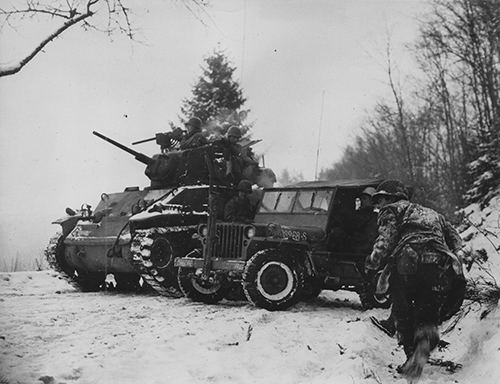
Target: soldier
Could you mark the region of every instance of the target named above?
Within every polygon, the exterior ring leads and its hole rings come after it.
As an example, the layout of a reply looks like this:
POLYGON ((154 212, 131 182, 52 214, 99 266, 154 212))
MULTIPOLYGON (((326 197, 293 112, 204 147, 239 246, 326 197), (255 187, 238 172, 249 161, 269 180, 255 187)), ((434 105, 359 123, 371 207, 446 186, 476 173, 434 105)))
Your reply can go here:
POLYGON ((252 189, 251 184, 248 180, 243 179, 238 183, 237 190, 237 195, 228 201, 225 207, 224 212, 224 218, 226 221, 246 223, 251 223, 255 215, 255 212, 248 197, 252 193, 252 189))
POLYGON ((378 234, 377 219, 377 214, 374 210, 373 196, 376 192, 375 188, 371 187, 368 187, 364 189, 359 197, 360 201, 360 205, 359 209, 355 211, 350 223, 349 224, 349 230, 353 251, 367 254, 371 251, 378 234))
POLYGON ((190 149, 202 146, 207 144, 208 142, 201 132, 201 120, 196 117, 191 117, 185 125, 188 131, 186 135, 181 139, 180 144, 180 149, 182 150, 186 149, 190 149))
POLYGON ((245 177, 250 178, 254 175, 249 172, 248 168, 258 168, 258 161, 255 160, 249 146, 244 147, 239 143, 241 139, 241 131, 237 126, 232 126, 227 129, 226 137, 222 141, 224 149, 224 159, 226 163, 226 177, 231 178, 235 183, 245 177))
MULTIPOLYGON (((359 209, 355 210, 354 204, 344 205, 342 214, 335 217, 328 237, 328 243, 329 249, 338 252, 351 252, 360 253, 366 255, 370 253, 378 234, 377 225, 377 214, 374 210, 372 195, 376 192, 374 187, 366 187, 359 196, 360 202, 359 209)), ((360 266, 363 269, 363 259, 360 266)))
POLYGON ((407 359, 405 363, 397 370, 412 380, 419 378, 431 352, 439 342, 438 324, 450 314, 442 312, 456 280, 463 279, 462 264, 454 253, 461 249, 461 240, 458 234, 442 216, 433 210, 408 201, 408 192, 402 183, 396 180, 388 180, 378 186, 374 198, 380 209, 378 217, 379 234, 371 254, 367 259, 365 265, 367 273, 384 268, 377 285, 377 294, 384 294, 389 288, 394 306, 392 310, 400 342, 403 346, 407 359))
POLYGON ((226 136, 223 140, 224 150, 224 158, 226 165, 226 177, 230 177, 233 181, 237 180, 241 177, 241 173, 242 169, 240 162, 239 155, 240 154, 238 141, 241 139, 241 132, 239 128, 235 126, 232 126, 227 129, 226 136))

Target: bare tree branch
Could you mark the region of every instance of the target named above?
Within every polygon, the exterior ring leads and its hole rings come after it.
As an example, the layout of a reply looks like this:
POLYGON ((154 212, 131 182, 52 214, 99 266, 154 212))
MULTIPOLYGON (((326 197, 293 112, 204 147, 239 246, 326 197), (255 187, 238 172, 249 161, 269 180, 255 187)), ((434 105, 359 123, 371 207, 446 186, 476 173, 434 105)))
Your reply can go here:
MULTIPOLYGON (((64 19, 65 23, 41 41, 26 57, 11 65, 0 65, 0 77, 12 75, 18 72, 47 46, 53 40, 75 25, 79 24, 86 30, 93 30, 105 33, 110 36, 115 32, 123 33, 131 40, 136 41, 136 34, 131 17, 133 13, 131 8, 127 4, 127 0, 48 0, 44 1, 36 0, 26 0, 26 5, 22 9, 14 7, 10 9, 0 8, 0 17, 3 21, 0 30, 6 25, 16 30, 14 20, 22 20, 28 17, 44 16, 56 19, 64 19), (104 18, 92 18, 97 12, 102 13, 104 18), (97 4, 102 4, 102 8, 97 8, 97 4)), ((199 21, 204 24, 201 18, 196 11, 203 12, 206 0, 181 0, 188 11, 199 21)))
POLYGON ((54 32, 46 38, 28 55, 17 63, 11 66, 8 66, 4 68, 0 68, 0 77, 12 75, 18 72, 28 63, 49 43, 64 32, 66 30, 72 26, 80 22, 93 15, 93 13, 90 9, 91 3, 96 3, 94 2, 89 2, 86 13, 82 14, 77 17, 70 19, 54 32))

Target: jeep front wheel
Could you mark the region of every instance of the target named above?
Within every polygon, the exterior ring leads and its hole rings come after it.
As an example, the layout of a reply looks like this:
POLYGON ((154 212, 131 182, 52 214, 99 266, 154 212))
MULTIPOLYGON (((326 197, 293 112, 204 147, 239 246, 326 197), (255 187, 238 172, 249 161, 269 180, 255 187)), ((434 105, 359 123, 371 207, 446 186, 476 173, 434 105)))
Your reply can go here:
POLYGON ((287 309, 294 304, 300 299, 300 293, 303 287, 304 281, 304 274, 297 261, 294 256, 286 256, 274 250, 266 250, 255 253, 247 263, 243 275, 243 288, 247 299, 255 305, 271 311, 287 309))
POLYGON ((210 304, 216 303, 223 299, 226 295, 228 290, 228 286, 226 281, 223 277, 214 275, 209 276, 205 279, 201 278, 201 274, 197 274, 195 269, 191 268, 184 268, 180 267, 178 270, 178 283, 181 290, 185 296, 195 301, 210 304))

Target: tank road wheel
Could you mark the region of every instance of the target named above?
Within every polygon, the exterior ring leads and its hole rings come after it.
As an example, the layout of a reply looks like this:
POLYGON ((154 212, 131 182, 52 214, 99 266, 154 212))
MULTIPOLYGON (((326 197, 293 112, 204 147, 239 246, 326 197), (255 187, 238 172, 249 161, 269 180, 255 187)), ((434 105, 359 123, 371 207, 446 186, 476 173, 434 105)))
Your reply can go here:
POLYGON ((243 287, 246 297, 255 305, 272 311, 277 310, 283 310, 295 304, 300 298, 300 293, 302 290, 304 282, 304 274, 303 270, 294 256, 286 256, 274 250, 265 250, 256 253, 247 263, 243 275, 243 287))
POLYGON ((144 281, 158 293, 162 295, 177 298, 182 297, 182 293, 178 288, 176 272, 174 265, 174 258, 183 252, 177 250, 175 243, 175 238, 176 234, 161 228, 153 228, 146 230, 140 230, 135 233, 131 243, 131 262, 140 274, 144 281))
POLYGON ((359 296, 362 308, 366 310, 373 308, 382 308, 386 309, 390 307, 392 303, 389 294, 379 297, 375 295, 375 291, 378 279, 382 271, 378 271, 374 276, 370 278, 371 283, 367 282, 362 285, 358 291, 359 296))
POLYGON ((215 304, 224 298, 228 292, 228 284, 225 278, 219 275, 211 275, 205 280, 201 278, 201 270, 198 274, 194 268, 178 268, 178 283, 181 290, 186 297, 194 301, 210 304, 215 304))

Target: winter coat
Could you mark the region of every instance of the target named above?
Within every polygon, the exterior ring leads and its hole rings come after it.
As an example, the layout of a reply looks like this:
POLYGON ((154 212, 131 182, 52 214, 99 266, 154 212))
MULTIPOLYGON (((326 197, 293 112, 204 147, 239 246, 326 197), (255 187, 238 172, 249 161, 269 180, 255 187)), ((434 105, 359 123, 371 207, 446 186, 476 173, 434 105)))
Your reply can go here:
MULTIPOLYGON (((443 216, 431 209, 405 200, 401 200, 387 205, 380 210, 378 217, 379 233, 372 252, 366 261, 366 269, 373 270, 385 269, 378 282, 377 291, 381 293, 387 291, 389 278, 392 271, 402 275, 411 275, 416 273, 419 264, 434 264, 445 270, 452 267, 456 275, 463 275, 461 263, 453 252, 461 248, 462 242, 458 233, 443 216)), ((436 287, 437 291, 442 287, 436 287)))
POLYGON ((208 142, 207 140, 200 131, 193 131, 185 136, 181 141, 180 144, 180 149, 184 150, 185 149, 190 149, 199 147, 207 144, 208 142))

